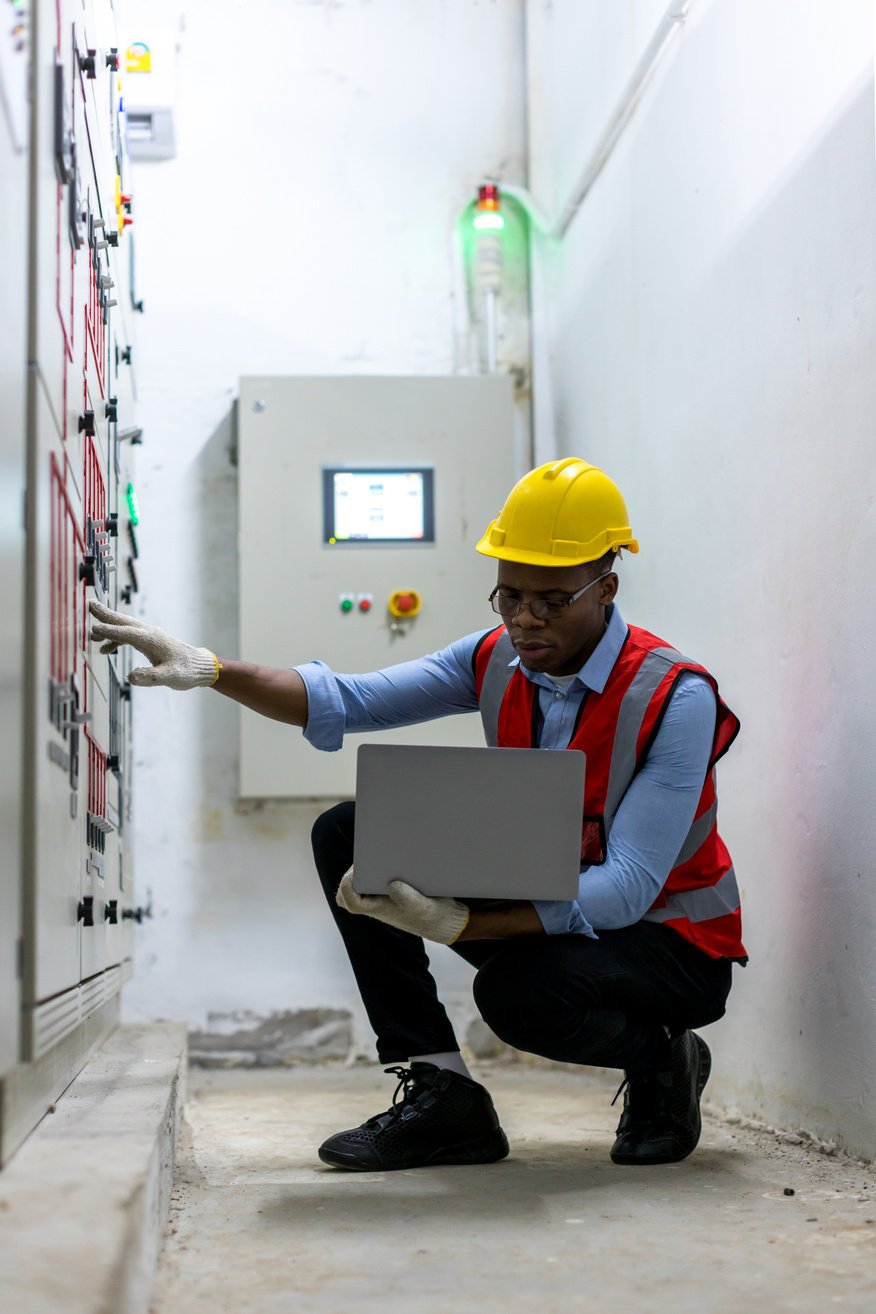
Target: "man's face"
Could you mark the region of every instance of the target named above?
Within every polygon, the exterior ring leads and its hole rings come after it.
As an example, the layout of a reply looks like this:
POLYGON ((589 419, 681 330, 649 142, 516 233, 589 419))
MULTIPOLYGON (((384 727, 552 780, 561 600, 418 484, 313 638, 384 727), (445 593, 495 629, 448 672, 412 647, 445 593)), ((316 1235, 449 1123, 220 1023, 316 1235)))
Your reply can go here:
MULTIPOLYGON (((578 671, 599 642, 605 628, 605 610, 615 597, 618 584, 617 576, 612 572, 554 617, 539 619, 533 616, 528 606, 523 606, 514 617, 504 621, 512 643, 521 661, 530 671, 556 675, 572 674, 578 671)), ((539 567, 499 561, 497 584, 504 592, 515 594, 523 603, 538 598, 561 601, 585 586, 599 573, 593 564, 564 567, 539 567)))

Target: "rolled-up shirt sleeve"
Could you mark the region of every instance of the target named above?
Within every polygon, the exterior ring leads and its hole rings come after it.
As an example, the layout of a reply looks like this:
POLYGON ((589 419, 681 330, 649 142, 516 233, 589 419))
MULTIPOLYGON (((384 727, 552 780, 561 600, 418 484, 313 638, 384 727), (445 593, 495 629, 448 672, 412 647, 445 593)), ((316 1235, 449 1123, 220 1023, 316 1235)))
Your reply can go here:
POLYGON ((582 913, 577 902, 534 900, 533 906, 542 923, 545 933, 549 935, 572 934, 581 934, 593 938, 598 938, 593 929, 582 913))
POLYGON ((473 655, 484 632, 478 632, 455 642, 448 647, 425 657, 362 675, 338 674, 321 661, 314 661, 295 667, 305 683, 308 700, 308 719, 303 735, 311 745, 326 752, 341 749, 345 733, 387 729, 416 724, 454 714, 476 711, 478 706, 473 667, 473 655))
POLYGON ((577 902, 534 902, 547 934, 583 934, 593 937, 600 930, 618 929, 641 920, 662 889, 677 858, 695 816, 712 751, 716 718, 716 699, 710 683, 695 673, 684 673, 675 688, 649 754, 621 802, 611 830, 605 863, 582 869, 577 902))
POLYGON ((313 747, 325 751, 337 751, 342 747, 346 724, 346 715, 337 675, 325 664, 318 659, 294 668, 303 679, 307 692, 308 720, 303 732, 305 738, 313 747))

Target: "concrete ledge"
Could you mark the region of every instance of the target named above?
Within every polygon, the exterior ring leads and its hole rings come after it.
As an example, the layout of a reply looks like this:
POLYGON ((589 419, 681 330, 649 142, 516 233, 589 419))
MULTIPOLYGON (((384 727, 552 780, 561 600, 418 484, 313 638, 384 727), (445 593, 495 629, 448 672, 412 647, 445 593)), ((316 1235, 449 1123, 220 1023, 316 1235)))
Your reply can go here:
POLYGON ((0 1305, 21 1314, 147 1314, 171 1188, 177 1130, 184 1093, 186 1062, 186 1028, 176 1024, 120 1027, 98 1051, 0 1175, 0 1305))
POLYGON ((118 1027, 120 1000, 117 994, 82 1022, 75 1031, 63 1038, 39 1059, 19 1063, 7 1073, 0 1085, 0 1162, 4 1167, 45 1115, 50 1105, 56 1104, 89 1059, 118 1027))

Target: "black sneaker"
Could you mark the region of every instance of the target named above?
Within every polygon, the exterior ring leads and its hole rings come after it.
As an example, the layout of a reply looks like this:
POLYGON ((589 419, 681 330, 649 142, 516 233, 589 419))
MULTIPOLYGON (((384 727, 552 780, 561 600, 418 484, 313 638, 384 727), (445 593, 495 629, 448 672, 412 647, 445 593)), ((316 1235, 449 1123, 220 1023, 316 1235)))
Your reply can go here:
POLYGON ((710 1074, 711 1054, 705 1042, 688 1029, 671 1041, 671 1065, 666 1071, 627 1078, 619 1090, 624 1090, 624 1107, 610 1157, 617 1164, 646 1165, 676 1162, 688 1156, 697 1145, 701 1131, 699 1100, 710 1074))
POLYGON ((384 1070, 399 1077, 391 1108, 384 1113, 371 1118, 357 1128, 331 1136, 318 1150, 320 1160, 333 1166, 362 1171, 381 1171, 440 1165, 488 1163, 506 1158, 510 1148, 487 1089, 456 1072, 423 1062, 414 1062, 409 1069, 401 1066, 384 1070))

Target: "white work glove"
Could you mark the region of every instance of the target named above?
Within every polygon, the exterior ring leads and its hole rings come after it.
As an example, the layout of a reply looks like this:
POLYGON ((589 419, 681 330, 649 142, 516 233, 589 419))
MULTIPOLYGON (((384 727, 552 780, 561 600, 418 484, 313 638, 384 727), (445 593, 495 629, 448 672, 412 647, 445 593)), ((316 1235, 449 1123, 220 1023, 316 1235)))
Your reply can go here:
POLYGON ((353 887, 353 868, 342 879, 336 895, 336 903, 349 913, 367 915, 409 933, 442 944, 453 944, 468 924, 470 912, 467 906, 450 897, 427 897, 403 881, 394 881, 388 884, 388 896, 361 896, 353 887))
POLYGON ((102 642, 101 654, 115 653, 120 645, 129 644, 149 659, 153 665, 132 670, 128 678, 130 684, 144 686, 165 686, 179 691, 215 684, 221 668, 216 656, 207 648, 194 648, 174 638, 159 628, 143 623, 128 615, 112 611, 96 602, 91 602, 89 610, 99 623, 91 626, 91 639, 102 642))

